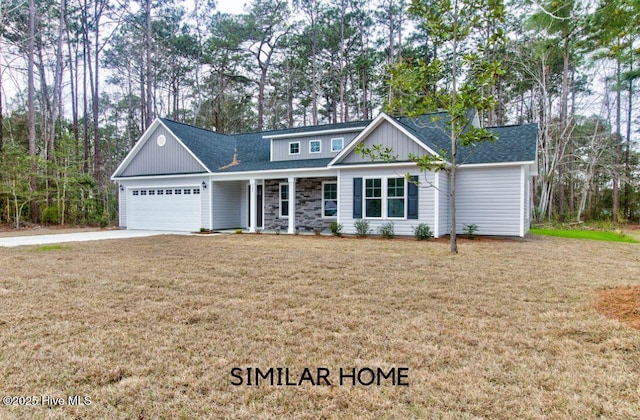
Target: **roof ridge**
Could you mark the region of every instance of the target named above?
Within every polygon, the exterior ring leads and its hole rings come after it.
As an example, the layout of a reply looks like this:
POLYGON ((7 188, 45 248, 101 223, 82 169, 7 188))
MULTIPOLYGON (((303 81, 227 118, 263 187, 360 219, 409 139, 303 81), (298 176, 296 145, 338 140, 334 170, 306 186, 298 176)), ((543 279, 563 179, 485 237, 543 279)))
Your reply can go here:
POLYGON ((174 120, 164 117, 159 117, 159 119, 163 121, 167 121, 172 123, 181 125, 192 128, 209 132, 217 135, 221 135, 233 138, 233 135, 231 134, 217 132, 217 131, 187 123, 174 120))

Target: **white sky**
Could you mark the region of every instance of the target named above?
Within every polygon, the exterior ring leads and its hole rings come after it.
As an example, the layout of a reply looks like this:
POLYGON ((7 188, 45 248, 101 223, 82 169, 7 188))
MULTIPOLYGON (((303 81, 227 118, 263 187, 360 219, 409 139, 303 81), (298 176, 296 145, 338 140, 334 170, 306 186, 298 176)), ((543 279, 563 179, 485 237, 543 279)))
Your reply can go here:
POLYGON ((238 14, 242 14, 244 6, 249 0, 216 0, 216 10, 223 13, 238 14))

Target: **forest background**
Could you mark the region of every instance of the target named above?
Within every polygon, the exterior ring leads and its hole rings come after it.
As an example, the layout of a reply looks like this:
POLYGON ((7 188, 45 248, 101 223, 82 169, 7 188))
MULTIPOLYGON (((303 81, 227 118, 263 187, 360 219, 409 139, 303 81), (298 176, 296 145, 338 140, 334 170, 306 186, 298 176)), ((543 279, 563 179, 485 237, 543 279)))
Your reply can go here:
MULTIPOLYGON (((117 223, 117 186, 108 178, 155 117, 164 117, 225 133, 232 133, 371 119, 381 110, 394 114, 404 111, 396 106, 401 95, 422 95, 449 90, 452 81, 445 78, 430 80, 429 63, 451 63, 452 46, 435 35, 433 27, 417 11, 425 1, 371 0, 253 0, 238 14, 221 13, 213 0, 172 1, 162 0, 0 0, 0 223, 18 226, 31 223, 108 225, 117 223), (422 91, 403 89, 399 75, 416 84, 422 91)), ((463 54, 480 54, 501 65, 487 93, 493 108, 480 114, 483 126, 535 123, 539 126, 539 174, 532 187, 535 220, 639 222, 640 206, 638 136, 637 79, 640 74, 640 0, 460 0, 463 17, 485 22, 463 54)))

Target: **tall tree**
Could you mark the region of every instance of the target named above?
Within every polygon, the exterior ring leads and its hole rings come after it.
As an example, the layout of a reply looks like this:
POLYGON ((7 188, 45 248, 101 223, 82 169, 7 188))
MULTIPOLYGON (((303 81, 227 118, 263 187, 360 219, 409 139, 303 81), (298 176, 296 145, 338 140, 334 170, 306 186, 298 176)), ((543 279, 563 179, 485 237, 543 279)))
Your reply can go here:
POLYGON ((494 107, 494 99, 487 94, 489 86, 502 71, 499 62, 487 60, 488 56, 481 51, 503 40, 498 36, 475 51, 478 46, 476 35, 487 23, 487 19, 494 21, 504 21, 505 9, 501 0, 451 0, 436 2, 413 0, 409 10, 432 35, 432 40, 447 51, 447 62, 437 59, 427 62, 421 60, 415 65, 405 62, 395 66, 390 88, 396 91, 388 107, 390 111, 408 115, 418 115, 430 111, 445 110, 449 116, 446 122, 446 133, 450 139, 451 149, 442 156, 425 155, 413 158, 422 171, 446 171, 449 176, 449 195, 451 217, 450 240, 450 251, 457 254, 456 199, 456 180, 459 148, 469 147, 479 142, 496 140, 488 130, 473 125, 474 115, 469 110, 485 111, 494 107))

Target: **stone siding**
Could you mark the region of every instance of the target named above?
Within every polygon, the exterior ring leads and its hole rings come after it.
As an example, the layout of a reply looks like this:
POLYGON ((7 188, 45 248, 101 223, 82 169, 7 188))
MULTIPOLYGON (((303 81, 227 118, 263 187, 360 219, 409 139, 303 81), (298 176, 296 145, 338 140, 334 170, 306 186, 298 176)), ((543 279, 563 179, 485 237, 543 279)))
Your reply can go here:
MULTIPOLYGON (((320 178, 296 178, 296 226, 300 232, 311 232, 316 228, 323 230, 327 230, 330 223, 337 220, 334 218, 322 218, 322 183, 328 181, 338 182, 336 177, 324 177, 320 178)), ((286 178, 284 179, 271 179, 265 180, 264 197, 265 203, 264 226, 265 230, 273 230, 280 229, 281 233, 286 233, 288 228, 288 218, 280 218, 279 201, 279 184, 288 182, 286 178)))

